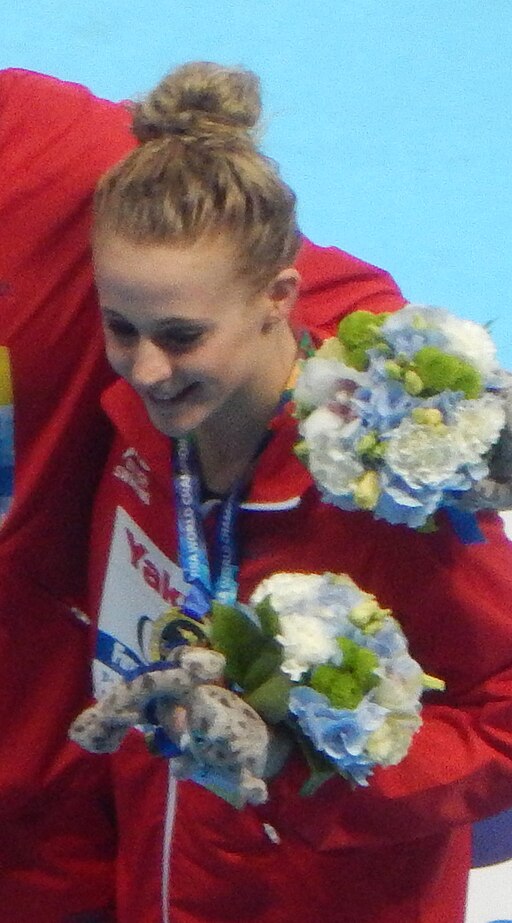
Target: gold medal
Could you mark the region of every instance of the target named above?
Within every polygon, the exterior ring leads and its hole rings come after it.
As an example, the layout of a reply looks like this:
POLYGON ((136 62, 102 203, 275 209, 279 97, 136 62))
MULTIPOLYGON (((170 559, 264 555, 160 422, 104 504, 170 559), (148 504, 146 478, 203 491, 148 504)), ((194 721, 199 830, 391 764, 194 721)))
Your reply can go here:
POLYGON ((186 615, 178 607, 172 607, 153 622, 151 632, 149 650, 150 661, 164 661, 168 659, 171 651, 176 647, 184 644, 204 646, 209 646, 207 634, 203 625, 195 619, 186 615))

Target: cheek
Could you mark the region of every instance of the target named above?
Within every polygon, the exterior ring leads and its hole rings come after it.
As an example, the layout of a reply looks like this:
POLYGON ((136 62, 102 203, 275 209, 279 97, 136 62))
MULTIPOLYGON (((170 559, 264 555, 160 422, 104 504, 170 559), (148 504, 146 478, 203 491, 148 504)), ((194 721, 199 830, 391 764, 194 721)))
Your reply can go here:
POLYGON ((188 367, 205 383, 210 382, 223 390, 231 386, 235 386, 250 373, 257 360, 259 344, 256 332, 252 329, 242 328, 238 325, 233 324, 232 328, 223 332, 223 335, 211 342, 187 361, 188 367))
POLYGON ((111 337, 107 333, 105 336, 105 350, 108 361, 114 371, 121 375, 125 375, 130 366, 129 351, 122 347, 111 337))

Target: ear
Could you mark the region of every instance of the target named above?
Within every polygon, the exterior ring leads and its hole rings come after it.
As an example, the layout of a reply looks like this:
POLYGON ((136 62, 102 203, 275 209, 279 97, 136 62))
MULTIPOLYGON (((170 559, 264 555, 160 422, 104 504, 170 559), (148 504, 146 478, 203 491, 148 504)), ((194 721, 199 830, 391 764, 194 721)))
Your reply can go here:
POLYGON ((280 271, 268 284, 264 292, 267 308, 262 330, 267 331, 279 324, 288 321, 289 315, 297 298, 300 284, 300 275, 294 267, 290 266, 280 271))

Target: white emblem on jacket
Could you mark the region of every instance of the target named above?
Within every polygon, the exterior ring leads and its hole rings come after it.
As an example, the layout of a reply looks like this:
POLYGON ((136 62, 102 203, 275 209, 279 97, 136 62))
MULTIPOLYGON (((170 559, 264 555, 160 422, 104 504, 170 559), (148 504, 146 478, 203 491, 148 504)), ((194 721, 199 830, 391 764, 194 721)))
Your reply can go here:
POLYGON ((149 478, 148 474, 150 470, 149 466, 138 454, 133 448, 128 448, 123 454, 120 463, 114 468, 113 473, 114 477, 120 479, 134 490, 140 500, 146 505, 150 504, 151 497, 149 487, 149 478))

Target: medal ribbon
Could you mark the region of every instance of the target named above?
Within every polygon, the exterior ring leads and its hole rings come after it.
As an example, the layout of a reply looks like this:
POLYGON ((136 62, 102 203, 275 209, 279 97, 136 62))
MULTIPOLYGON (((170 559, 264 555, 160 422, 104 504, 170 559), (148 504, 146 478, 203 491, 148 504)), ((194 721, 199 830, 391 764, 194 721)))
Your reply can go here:
POLYGON ((173 480, 177 506, 177 518, 179 557, 185 579, 191 588, 182 607, 187 614, 200 619, 208 612, 212 598, 229 605, 235 604, 238 589, 235 538, 235 528, 240 496, 240 484, 237 483, 227 498, 222 501, 217 518, 214 541, 213 564, 211 569, 201 511, 199 467, 193 446, 188 439, 178 439, 175 454, 176 473, 173 480))

